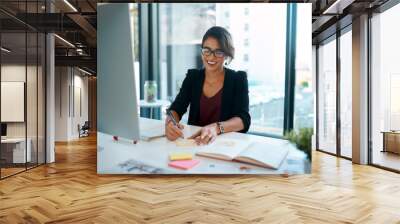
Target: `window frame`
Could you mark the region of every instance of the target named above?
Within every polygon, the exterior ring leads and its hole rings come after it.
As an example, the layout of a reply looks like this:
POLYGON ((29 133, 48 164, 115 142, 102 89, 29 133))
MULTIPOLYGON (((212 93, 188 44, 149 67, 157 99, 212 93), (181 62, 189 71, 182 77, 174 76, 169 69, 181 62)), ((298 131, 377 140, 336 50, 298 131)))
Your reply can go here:
MULTIPOLYGON (((388 0, 388 1, 376 8, 367 12, 368 16, 368 28, 367 33, 368 45, 367 64, 368 94, 368 106, 367 104, 368 109, 367 113, 368 119, 367 129, 368 135, 368 152, 367 150, 368 158, 367 165, 393 172, 400 173, 400 170, 394 169, 373 163, 372 121, 372 59, 372 44, 371 40, 372 36, 372 31, 371 22, 374 13, 382 13, 400 3, 398 0, 388 0)), ((352 161, 352 158, 341 155, 340 140, 336 142, 338 147, 336 154, 325 151, 319 148, 319 100, 319 76, 319 58, 318 49, 321 43, 328 41, 335 34, 327 36, 323 33, 322 38, 316 37, 317 42, 312 44, 316 46, 316 104, 316 112, 315 116, 316 122, 316 129, 315 133, 316 137, 316 151, 322 152, 328 154, 341 158, 352 161)), ((339 23, 341 22, 347 24, 338 31, 336 31, 340 33, 336 36, 337 45, 340 45, 340 36, 345 34, 347 32, 352 30, 352 22, 347 15, 338 22, 339 23)), ((337 92, 337 98, 340 106, 340 92, 337 92)), ((339 81, 337 81, 337 85, 341 85, 339 81)), ((339 56, 340 61, 340 56, 337 51, 337 56, 339 56)), ((340 116, 336 119, 340 121, 340 116)), ((337 138, 341 136, 337 134, 337 138)), ((339 122, 339 129, 341 128, 339 122)), ((340 135, 340 129, 339 132, 340 135)))
POLYGON ((315 113, 316 121, 316 150, 325 153, 352 161, 352 158, 342 155, 341 148, 341 120, 340 116, 341 110, 340 106, 341 102, 340 94, 341 78, 341 65, 340 67, 341 56, 340 47, 341 37, 348 32, 352 32, 352 22, 344 27, 338 30, 333 34, 323 39, 319 43, 315 44, 316 46, 316 115, 315 113), (328 43, 332 41, 336 41, 336 62, 335 60, 336 68, 336 152, 334 153, 324 150, 319 147, 319 137, 320 131, 319 122, 320 118, 319 114, 319 106, 320 102, 319 95, 320 91, 319 87, 320 79, 320 71, 319 67, 320 61, 319 52, 318 50, 321 45, 328 43))
POLYGON ((390 9, 400 4, 399 0, 388 0, 383 4, 373 10, 368 12, 368 29, 367 33, 368 45, 368 66, 368 106, 367 104, 368 110, 367 114, 368 120, 368 151, 367 155, 368 165, 379 168, 385 170, 397 173, 400 173, 400 170, 381 165, 373 162, 373 129, 372 124, 373 116, 372 109, 373 105, 372 98, 373 91, 372 84, 372 75, 373 77, 372 70, 372 34, 373 30, 372 25, 372 20, 374 17, 374 13, 381 14, 390 9))

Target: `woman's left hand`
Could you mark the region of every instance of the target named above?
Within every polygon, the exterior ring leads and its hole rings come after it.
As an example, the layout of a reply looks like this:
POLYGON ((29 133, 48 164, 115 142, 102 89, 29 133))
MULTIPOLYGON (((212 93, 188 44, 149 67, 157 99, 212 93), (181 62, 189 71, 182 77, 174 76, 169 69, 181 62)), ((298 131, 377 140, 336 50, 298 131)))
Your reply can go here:
POLYGON ((188 138, 190 139, 194 139, 198 145, 205 145, 213 142, 216 138, 218 134, 218 128, 216 123, 214 123, 203 127, 193 135, 190 137, 188 138))

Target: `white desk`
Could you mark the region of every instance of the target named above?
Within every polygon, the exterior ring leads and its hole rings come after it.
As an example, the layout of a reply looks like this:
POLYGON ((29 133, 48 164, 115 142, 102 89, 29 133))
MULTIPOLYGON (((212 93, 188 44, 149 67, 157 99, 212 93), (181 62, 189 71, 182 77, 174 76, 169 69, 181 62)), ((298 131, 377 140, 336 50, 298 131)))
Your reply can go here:
MULTIPOLYGON (((27 159, 26 163, 27 162, 31 162, 31 139, 27 137, 27 141, 26 154, 25 153, 25 138, 7 138, 5 139, 1 139, 1 144, 7 147, 10 146, 8 145, 13 146, 12 150, 12 154, 13 158, 12 163, 25 163, 26 157, 27 159)), ((6 151, 8 149, 2 149, 2 151, 6 151)))
MULTIPOLYGON (((245 141, 260 142, 266 141, 270 144, 276 145, 280 145, 284 144, 290 147, 289 154, 278 170, 269 169, 236 162, 224 161, 194 155, 194 159, 200 160, 199 164, 191 169, 187 170, 180 170, 168 166, 169 161, 168 157, 170 152, 189 152, 195 154, 196 151, 200 149, 200 146, 192 147, 178 147, 175 143, 168 140, 165 137, 154 139, 150 141, 140 141, 136 144, 124 140, 114 141, 111 135, 98 132, 97 145, 97 170, 99 174, 143 174, 147 173, 166 174, 281 174, 285 173, 292 174, 301 174, 310 172, 310 163, 303 152, 299 150, 284 140, 246 134, 240 133, 228 133, 217 137, 220 138, 233 139, 241 139, 245 141), (239 169, 244 166, 251 168, 249 169, 239 169)), ((163 128, 163 121, 152 120, 144 118, 140 118, 141 128, 147 125, 153 126, 158 122, 163 128)), ((193 134, 199 127, 185 125, 185 130, 193 134)))

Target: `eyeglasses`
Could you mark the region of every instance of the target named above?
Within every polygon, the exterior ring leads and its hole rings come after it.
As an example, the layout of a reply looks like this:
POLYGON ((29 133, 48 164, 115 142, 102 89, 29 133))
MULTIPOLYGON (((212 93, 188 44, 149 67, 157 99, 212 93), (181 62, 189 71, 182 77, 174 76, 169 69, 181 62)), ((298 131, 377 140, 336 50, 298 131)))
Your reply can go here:
POLYGON ((202 55, 207 56, 211 56, 209 55, 214 54, 214 56, 219 58, 223 58, 225 55, 224 51, 220 50, 221 49, 211 50, 210 48, 204 47, 206 48, 201 48, 201 51, 202 55))

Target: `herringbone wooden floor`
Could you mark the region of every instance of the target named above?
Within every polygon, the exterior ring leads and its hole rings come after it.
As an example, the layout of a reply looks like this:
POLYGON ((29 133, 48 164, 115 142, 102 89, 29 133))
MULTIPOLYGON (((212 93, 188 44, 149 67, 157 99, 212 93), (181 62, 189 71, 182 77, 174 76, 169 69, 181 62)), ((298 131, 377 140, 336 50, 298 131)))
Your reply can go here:
POLYGON ((336 158, 316 151, 313 155, 312 174, 286 177, 276 176, 106 176, 96 175, 96 139, 91 137, 66 144, 56 144, 56 163, 40 167, 7 179, 0 181, 0 223, 180 223, 373 223, 400 223, 400 175, 375 168, 366 166, 352 165, 350 161, 336 158))

